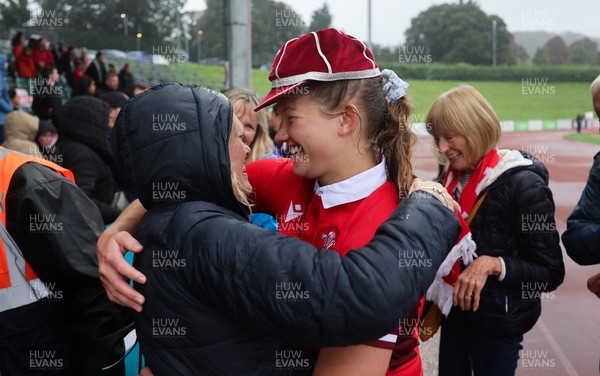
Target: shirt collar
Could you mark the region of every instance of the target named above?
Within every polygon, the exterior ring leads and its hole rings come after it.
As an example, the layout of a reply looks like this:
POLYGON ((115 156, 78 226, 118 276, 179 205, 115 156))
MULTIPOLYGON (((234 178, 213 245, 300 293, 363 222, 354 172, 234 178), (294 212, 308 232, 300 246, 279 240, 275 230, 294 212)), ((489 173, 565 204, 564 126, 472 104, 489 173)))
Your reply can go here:
POLYGON ((385 158, 381 163, 365 171, 340 182, 321 187, 316 180, 315 185, 315 193, 320 196, 325 209, 340 205, 358 201, 367 197, 387 181, 387 174, 385 164, 385 158))

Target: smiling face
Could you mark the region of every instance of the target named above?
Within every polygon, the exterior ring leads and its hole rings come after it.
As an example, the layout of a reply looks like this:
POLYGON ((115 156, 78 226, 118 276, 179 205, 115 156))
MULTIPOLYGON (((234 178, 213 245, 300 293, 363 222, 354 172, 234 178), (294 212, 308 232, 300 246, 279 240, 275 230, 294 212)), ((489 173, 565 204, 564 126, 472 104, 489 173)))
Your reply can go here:
POLYGON ((452 167, 458 171, 472 170, 483 157, 496 147, 501 137, 501 128, 499 119, 485 98, 475 89, 469 86, 460 86, 450 90, 438 97, 429 111, 425 120, 428 131, 433 137, 439 151, 447 157, 452 167))
POLYGON ((258 113, 254 112, 251 105, 243 99, 238 99, 233 102, 234 113, 241 123, 243 127, 244 141, 245 144, 251 147, 256 137, 258 131, 259 125, 259 117, 258 113))
POLYGON ((234 184, 238 183, 238 186, 244 194, 248 195, 252 190, 251 186, 248 180, 248 176, 245 172, 245 164, 250 154, 251 150, 243 141, 243 128, 241 123, 237 116, 234 116, 229 143, 229 152, 231 164, 232 179, 234 184))
POLYGON ((476 155, 475 157, 469 147, 467 138, 461 135, 454 133, 444 133, 434 136, 435 143, 438 147, 440 152, 445 155, 452 167, 454 169, 458 171, 467 171, 472 170, 478 161, 476 155))
POLYGON ((278 106, 281 119, 280 127, 275 137, 275 141, 279 143, 285 142, 294 162, 293 171, 296 175, 311 179, 318 179, 321 185, 331 184, 340 180, 339 176, 340 168, 343 164, 349 162, 344 157, 344 146, 348 143, 338 134, 342 116, 326 116, 321 110, 319 103, 308 95, 301 95, 284 98, 278 102, 278 106))

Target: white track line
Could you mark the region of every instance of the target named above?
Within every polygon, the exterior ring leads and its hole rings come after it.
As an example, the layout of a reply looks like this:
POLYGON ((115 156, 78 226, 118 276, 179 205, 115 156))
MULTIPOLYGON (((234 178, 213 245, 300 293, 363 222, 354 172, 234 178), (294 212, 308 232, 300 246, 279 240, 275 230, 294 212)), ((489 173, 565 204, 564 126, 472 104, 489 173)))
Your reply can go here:
POLYGON ((536 325, 538 325, 540 330, 564 366, 566 371, 569 376, 579 376, 579 375, 562 350, 554 338, 551 334, 549 330, 542 320, 540 319, 536 325))

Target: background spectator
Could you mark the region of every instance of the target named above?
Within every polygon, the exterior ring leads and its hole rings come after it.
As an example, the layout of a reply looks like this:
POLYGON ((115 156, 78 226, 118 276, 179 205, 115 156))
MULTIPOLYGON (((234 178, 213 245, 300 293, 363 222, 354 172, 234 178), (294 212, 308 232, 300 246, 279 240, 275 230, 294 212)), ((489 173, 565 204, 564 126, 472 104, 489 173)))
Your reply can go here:
POLYGON ((98 89, 99 93, 108 92, 117 92, 119 89, 119 78, 117 74, 115 73, 108 73, 105 78, 104 81, 103 85, 98 89))
POLYGON ((23 32, 18 32, 13 38, 11 42, 12 48, 12 52, 13 56, 15 59, 19 57, 21 55, 22 51, 25 46, 25 42, 26 40, 24 35, 23 32))
POLYGON ((59 137, 55 127, 50 123, 40 119, 38 132, 36 135, 36 140, 39 149, 45 158, 55 161, 53 159, 47 158, 53 150, 53 149, 57 142, 59 137))
POLYGON ((36 142, 36 136, 39 130, 40 119, 37 117, 22 111, 13 111, 6 116, 5 125, 6 139, 2 145, 4 147, 37 157, 42 157, 42 155, 39 151, 36 142))
POLYGON ((35 78, 37 73, 36 65, 33 58, 31 54, 31 49, 28 47, 23 47, 20 55, 16 58, 15 63, 16 68, 17 72, 20 77, 29 78, 35 78))
POLYGON ((97 88, 95 82, 89 76, 83 76, 79 81, 75 87, 73 93, 73 97, 82 95, 86 95, 95 96, 97 88))
POLYGON ((74 85, 73 74, 75 70, 75 64, 76 54, 74 46, 68 46, 67 51, 62 55, 58 61, 57 68, 59 74, 64 74, 70 86, 73 87, 74 85))
POLYGON ((54 58, 52 52, 48 49, 47 44, 47 40, 45 37, 41 37, 37 42, 37 47, 32 53, 34 61, 39 72, 45 68, 49 67, 54 65, 54 58))
POLYGON ((85 75, 85 66, 82 61, 79 58, 75 59, 74 64, 75 68, 73 74, 73 88, 75 88, 79 82, 85 75))
POLYGON ((117 74, 118 76, 118 73, 114 64, 113 63, 109 63, 108 66, 108 73, 111 74, 117 74))
POLYGON ((132 73, 131 74, 131 69, 129 63, 126 63, 121 70, 118 75, 119 81, 119 90, 124 91, 126 87, 130 86, 135 84, 135 80, 132 73))
POLYGON ((62 90, 57 85, 59 79, 59 75, 56 68, 52 66, 42 69, 42 76, 43 82, 34 88, 32 108, 33 112, 41 119, 51 121, 56 124, 57 116, 62 106, 61 99, 62 90))
POLYGON ((105 224, 112 223, 121 211, 111 206, 116 189, 112 173, 113 161, 112 153, 106 140, 109 109, 109 104, 90 96, 76 96, 69 101, 61 112, 58 130, 60 135, 57 145, 58 153, 64 157, 61 165, 71 170, 74 174, 76 183, 94 202, 100 210, 105 224))
POLYGON ((104 84, 104 80, 107 74, 107 70, 104 59, 104 54, 100 51, 96 54, 96 58, 91 62, 86 71, 86 75, 92 78, 96 84, 97 88, 102 88, 103 84, 104 84))
POLYGON ((268 157, 273 157, 274 145, 268 134, 268 125, 266 115, 264 109, 255 113, 254 108, 261 102, 257 93, 251 89, 243 88, 236 88, 227 91, 224 93, 232 102, 235 114, 242 123, 244 130, 244 143, 251 148, 251 154, 247 161, 248 163, 268 157))
POLYGON ((13 110, 17 110, 19 108, 20 104, 21 103, 20 98, 17 93, 16 89, 12 88, 8 88, 7 91, 9 95, 9 97, 13 106, 13 110))
POLYGON ((54 61, 54 64, 57 65, 60 60, 61 56, 62 57, 66 51, 66 47, 64 47, 62 42, 58 42, 58 46, 54 43, 50 43, 48 49, 51 53, 53 57, 54 61))
POLYGON ((30 114, 33 114, 31 110, 31 108, 24 106, 21 105, 21 97, 18 92, 16 88, 11 88, 7 90, 14 110, 18 110, 26 112, 30 114))
POLYGON ((108 126, 112 129, 114 126, 117 117, 121 109, 127 102, 128 99, 125 94, 117 91, 107 92, 100 94, 99 98, 109 104, 110 107, 109 114, 108 126))
POLYGON ((132 98, 145 91, 148 90, 148 87, 138 84, 133 84, 126 87, 125 87, 124 91, 128 98, 132 98))
POLYGON ((13 105, 4 83, 4 78, 7 74, 8 62, 5 54, 0 54, 0 143, 4 143, 5 137, 4 124, 6 115, 13 110, 13 105))
POLYGON ((82 47, 80 51, 80 55, 79 57, 82 62, 84 66, 84 71, 87 69, 90 63, 90 60, 88 56, 88 52, 87 48, 83 47, 82 47))

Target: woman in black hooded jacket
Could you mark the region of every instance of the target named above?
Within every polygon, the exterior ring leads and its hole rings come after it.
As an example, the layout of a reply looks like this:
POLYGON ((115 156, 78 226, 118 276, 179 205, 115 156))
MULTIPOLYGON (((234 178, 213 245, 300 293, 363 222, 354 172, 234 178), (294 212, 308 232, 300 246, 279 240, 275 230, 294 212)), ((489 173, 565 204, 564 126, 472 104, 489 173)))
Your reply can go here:
POLYGON ((247 221, 248 209, 234 187, 246 180, 242 172, 244 159, 235 156, 231 145, 241 142, 241 126, 225 97, 204 88, 175 84, 165 84, 154 88, 129 101, 121 111, 114 129, 114 149, 120 169, 125 172, 148 212, 142 222, 139 237, 146 250, 135 258, 135 266, 147 276, 146 284, 135 286, 147 299, 136 322, 142 350, 154 374, 214 375, 233 374, 257 375, 280 374, 311 374, 313 353, 307 349, 324 346, 358 344, 377 338, 386 333, 411 311, 433 279, 435 272, 459 233, 455 216, 428 193, 414 192, 406 198, 369 244, 342 257, 334 251, 318 251, 307 243, 256 227, 247 221), (423 249, 431 261, 431 268, 401 268, 398 264, 401 249, 423 249), (424 232, 425 222, 439 231, 424 232))
POLYGON ((113 176, 114 160, 107 139, 109 107, 107 103, 90 96, 78 96, 71 99, 65 106, 59 116, 58 132, 60 136, 57 146, 57 153, 62 159, 61 165, 69 169, 74 173, 75 181, 82 191, 87 194, 99 208, 105 224, 112 223, 121 211, 111 206, 116 189, 116 185, 113 176))

